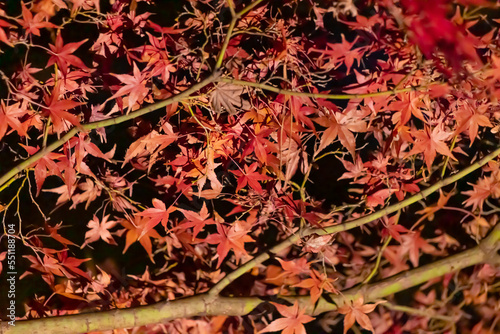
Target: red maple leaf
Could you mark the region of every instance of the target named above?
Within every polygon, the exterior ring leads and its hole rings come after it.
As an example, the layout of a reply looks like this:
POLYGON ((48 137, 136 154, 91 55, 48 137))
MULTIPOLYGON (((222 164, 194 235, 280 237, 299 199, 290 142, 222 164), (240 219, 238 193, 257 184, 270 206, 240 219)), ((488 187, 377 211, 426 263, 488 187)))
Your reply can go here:
POLYGON ((145 235, 159 223, 161 222, 163 226, 167 229, 167 226, 170 213, 171 213, 177 210, 177 207, 171 206, 167 209, 164 203, 158 199, 153 199, 152 201, 154 208, 149 208, 137 214, 137 215, 149 218, 149 221, 145 225, 139 237, 139 239, 145 235))
POLYGON ((301 258, 289 261, 285 261, 278 258, 277 259, 280 263, 283 269, 283 274, 281 275, 293 275, 308 274, 310 271, 310 263, 308 262, 306 258, 302 257, 301 258))
POLYGON ((229 252, 231 250, 233 250, 238 260, 244 254, 248 254, 244 248, 244 243, 251 242, 255 240, 248 235, 247 234, 247 230, 242 227, 240 223, 236 222, 229 228, 221 224, 217 224, 217 229, 218 233, 209 235, 205 240, 207 242, 211 244, 218 244, 217 248, 218 260, 217 268, 219 268, 222 262, 229 252))
POLYGON ((57 28, 57 26, 51 23, 44 20, 46 16, 42 13, 37 13, 34 17, 33 15, 23 2, 21 2, 23 19, 19 19, 18 21, 22 26, 25 29, 26 35, 32 34, 40 37, 40 28, 57 28))
POLYGON ((9 40, 5 31, 2 27, 12 27, 13 25, 3 20, 0 20, 0 41, 12 47, 13 47, 13 45, 9 40))
POLYGON ((170 77, 170 73, 175 72, 177 67, 169 61, 165 38, 159 38, 147 32, 149 39, 150 44, 144 45, 134 49, 140 52, 141 56, 140 61, 147 62, 147 67, 151 69, 151 77, 159 76, 163 82, 163 83, 167 83, 170 77))
POLYGON ((195 238, 207 224, 214 224, 215 222, 214 220, 209 218, 211 213, 209 213, 205 202, 204 202, 201 210, 199 213, 189 210, 178 209, 184 214, 185 218, 186 216, 187 221, 179 225, 178 228, 184 229, 194 227, 193 234, 193 238, 195 238))
POLYGON ((238 177, 238 183, 236 193, 244 187, 248 185, 258 193, 261 194, 264 192, 261 186, 258 181, 262 181, 271 180, 272 178, 266 175, 262 175, 262 174, 256 171, 258 165, 255 161, 251 166, 244 165, 244 171, 238 171, 230 170, 234 175, 238 177))
POLYGON ((61 267, 61 271, 65 274, 66 277, 70 278, 73 276, 69 272, 85 278, 89 281, 91 281, 90 276, 85 272, 78 268, 82 263, 91 260, 90 258, 80 259, 68 256, 67 250, 57 253, 57 258, 61 267))
POLYGON ((323 58, 326 54, 328 62, 321 67, 329 69, 334 69, 344 63, 347 68, 347 73, 348 75, 355 60, 359 63, 360 59, 363 54, 362 48, 353 49, 353 47, 356 43, 358 38, 356 37, 352 42, 348 42, 342 33, 342 43, 326 43, 332 50, 319 50, 315 49, 313 50, 319 52, 322 54, 319 58, 323 58))
POLYGON ((9 126, 14 130, 21 136, 27 136, 27 132, 26 126, 22 124, 19 120, 22 117, 28 112, 20 107, 20 102, 10 105, 6 106, 4 100, 1 100, 0 109, 0 141, 6 133, 9 126))
POLYGON ((131 109, 135 104, 137 102, 141 103, 148 93, 150 91, 145 86, 148 75, 140 71, 135 62, 134 61, 133 70, 133 75, 121 74, 122 75, 115 74, 111 74, 117 78, 126 85, 119 88, 120 89, 107 100, 109 100, 129 94, 128 99, 128 108, 131 109))
POLYGON ((299 308, 298 301, 295 301, 294 305, 290 307, 272 302, 272 303, 277 309, 279 313, 286 318, 277 319, 272 322, 261 331, 258 333, 274 332, 282 330, 281 334, 306 334, 305 328, 303 324, 314 320, 315 318, 304 314, 305 310, 299 308))
POLYGON ((53 123, 54 129, 58 134, 67 130, 65 122, 67 121, 75 126, 80 126, 79 117, 67 111, 72 109, 82 104, 82 103, 72 100, 66 99, 60 100, 61 85, 60 80, 54 87, 51 95, 45 95, 44 100, 46 104, 45 110, 45 115, 49 115, 53 123))
POLYGON ((51 249, 43 248, 44 254, 43 260, 36 256, 24 255, 24 257, 33 263, 29 266, 32 268, 43 273, 43 278, 49 285, 53 285, 54 281, 53 275, 69 278, 70 279, 75 278, 75 274, 85 278, 90 281, 89 275, 77 267, 83 263, 90 260, 90 258, 84 259, 79 259, 68 256, 67 250, 57 252, 57 258, 56 258, 49 254, 55 251, 51 249))
POLYGON ((82 133, 77 134, 79 135, 70 139, 66 147, 67 148, 74 148, 74 153, 76 160, 76 170, 80 172, 80 166, 82 166, 83 158, 88 154, 105 160, 111 163, 110 159, 113 155, 114 149, 109 152, 105 154, 93 143, 91 142, 89 137, 82 133))
MULTIPOLYGON (((347 171, 342 176, 338 178, 338 180, 347 179, 353 178, 355 180, 359 177, 365 176, 367 172, 367 168, 363 163, 362 158, 358 156, 353 158, 354 162, 355 163, 352 163, 348 161, 343 159, 339 159, 342 163, 344 167, 347 171)), ((363 181, 359 181, 359 183, 363 183, 363 181)))
POLYGON ((449 157, 454 160, 457 160, 452 154, 449 148, 445 142, 447 140, 450 138, 451 134, 443 130, 442 126, 437 126, 431 131, 427 125, 424 130, 412 131, 413 136, 416 138, 415 143, 412 149, 407 156, 411 156, 420 153, 424 153, 424 159, 426 163, 428 170, 431 171, 433 162, 436 156, 436 152, 449 157))
POLYGON ((404 0, 400 2, 408 15, 405 18, 405 23, 409 26, 411 31, 410 38, 421 50, 424 55, 429 58, 433 58, 433 52, 437 49, 443 52, 453 67, 458 68, 462 65, 463 61, 467 59, 480 62, 475 49, 473 39, 461 31, 461 28, 448 19, 450 9, 452 2, 447 0, 424 1, 414 0, 404 0))
POLYGON ((408 229, 398 223, 400 215, 399 211, 397 214, 392 216, 389 219, 388 216, 384 216, 382 219, 385 228, 381 233, 383 237, 389 235, 396 240, 401 243, 402 242, 401 235, 400 233, 404 233, 408 232, 408 229))
POLYGON ((410 260, 414 267, 418 267, 419 261, 420 251, 430 254, 436 251, 435 247, 430 244, 423 238, 421 236, 420 232, 413 231, 402 236, 401 253, 404 254, 409 254, 410 260))
POLYGON ((1 252, 0 255, 0 275, 2 272, 3 268, 2 261, 6 258, 7 252, 8 251, 3 251, 5 252, 1 252))
POLYGON ((272 145, 267 138, 274 130, 270 128, 264 127, 256 126, 255 130, 255 134, 251 134, 251 138, 243 151, 242 155, 245 156, 252 152, 256 155, 257 159, 263 164, 268 164, 268 150, 265 148, 272 145))
POLYGON ((49 44, 52 54, 48 61, 46 66, 48 67, 55 63, 58 65, 64 75, 67 73, 68 66, 72 65, 87 71, 91 70, 84 64, 82 60, 73 54, 81 45, 87 41, 87 39, 79 42, 69 43, 64 44, 61 34, 57 34, 55 45, 49 44))
POLYGON ((391 195, 397 191, 397 189, 380 189, 368 195, 366 199, 366 205, 369 207, 383 206, 387 200, 391 195))
POLYGON ((304 124, 308 128, 313 130, 315 129, 314 125, 312 121, 308 116, 308 115, 317 113, 315 109, 310 107, 312 103, 311 99, 306 97, 289 96, 285 96, 285 100, 289 99, 288 100, 289 107, 291 112, 295 118, 300 124, 304 124))
MULTIPOLYGON (((69 0, 72 2, 71 13, 72 17, 78 12, 82 9, 85 10, 90 10, 94 8, 99 12, 100 12, 100 4, 99 0, 69 0)), ((59 6, 61 8, 65 8, 60 6, 59 6)))
MULTIPOLYGON (((63 154, 58 153, 50 152, 34 163, 35 179, 37 187, 37 191, 36 196, 38 196, 45 180, 47 176, 52 175, 57 175, 62 178, 61 172, 59 167, 55 160, 65 157, 63 154)), ((20 144, 28 153, 31 156, 39 151, 39 146, 35 147, 27 146, 20 144)))

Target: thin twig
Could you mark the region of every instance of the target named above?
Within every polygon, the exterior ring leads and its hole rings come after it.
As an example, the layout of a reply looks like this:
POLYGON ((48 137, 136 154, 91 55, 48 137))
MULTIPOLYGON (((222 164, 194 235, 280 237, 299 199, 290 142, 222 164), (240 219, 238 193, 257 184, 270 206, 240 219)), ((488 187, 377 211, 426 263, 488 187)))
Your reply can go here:
POLYGON ((367 284, 373 278, 377 272, 381 261, 381 258, 385 250, 392 239, 392 236, 389 236, 379 251, 376 260, 375 265, 373 269, 363 282, 363 284, 367 284))

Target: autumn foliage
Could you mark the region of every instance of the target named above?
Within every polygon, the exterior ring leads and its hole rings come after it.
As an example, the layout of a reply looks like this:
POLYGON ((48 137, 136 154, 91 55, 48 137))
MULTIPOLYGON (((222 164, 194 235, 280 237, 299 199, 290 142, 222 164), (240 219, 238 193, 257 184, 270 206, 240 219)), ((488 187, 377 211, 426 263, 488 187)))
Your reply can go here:
POLYGON ((105 0, 36 0, 0 2, 0 204, 4 232, 0 244, 0 275, 7 276, 7 233, 16 238, 16 326, 1 323, 4 333, 62 332, 155 333, 348 333, 496 333, 500 331, 500 230, 496 229, 500 207, 500 36, 499 2, 483 0, 281 0, 105 0), (42 322, 40 318, 53 317, 67 322, 42 322))

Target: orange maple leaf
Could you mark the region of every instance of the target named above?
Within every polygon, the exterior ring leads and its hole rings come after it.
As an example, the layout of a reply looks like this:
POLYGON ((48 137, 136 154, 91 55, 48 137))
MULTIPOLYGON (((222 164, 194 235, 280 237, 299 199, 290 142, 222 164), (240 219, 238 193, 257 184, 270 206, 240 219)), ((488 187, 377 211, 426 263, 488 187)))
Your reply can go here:
POLYGON ((262 333, 278 331, 283 330, 281 334, 306 334, 306 330, 303 324, 311 321, 315 319, 315 318, 304 314, 306 309, 299 309, 298 301, 295 301, 294 305, 289 307, 287 306, 275 303, 272 303, 277 309, 279 313, 285 317, 280 319, 275 320, 258 333, 262 333))
POLYGON ((416 92, 407 92, 399 95, 400 100, 392 103, 390 106, 390 108, 397 111, 392 118, 393 123, 396 124, 397 123, 399 127, 404 125, 410 121, 412 115, 425 122, 425 118, 421 109, 425 106, 421 96, 416 92))
POLYGON ((323 292, 325 290, 331 293, 338 293, 338 291, 334 288, 333 283, 336 280, 331 278, 326 277, 326 275, 322 273, 317 273, 314 269, 310 273, 311 278, 306 279, 301 281, 299 284, 296 284, 292 287, 300 287, 308 289, 310 293, 311 299, 311 304, 315 304, 318 300, 323 292))
POLYGON ((139 216, 148 217, 149 221, 145 225, 139 237, 139 240, 157 225, 160 221, 164 227, 167 228, 168 221, 170 213, 174 212, 178 208, 171 206, 167 209, 165 204, 161 200, 157 199, 153 199, 152 201, 154 208, 149 208, 140 213, 136 214, 139 216))
POLYGON ((350 154, 355 158, 356 140, 353 132, 366 132, 367 128, 366 122, 362 120, 365 115, 361 113, 352 110, 346 113, 334 113, 330 116, 325 116, 315 119, 316 123, 328 128, 324 132, 319 146, 315 154, 320 153, 325 148, 333 142, 337 137, 343 146, 347 148, 350 154))
POLYGON ((120 224, 126 228, 126 243, 122 253, 124 254, 133 243, 139 241, 142 246, 146 251, 151 261, 155 263, 153 258, 151 238, 156 239, 161 237, 155 229, 151 229, 143 235, 143 231, 148 223, 148 219, 143 217, 135 216, 133 223, 125 219, 119 220, 120 224), (141 239, 139 237, 142 235, 141 239))
POLYGON ((470 197, 463 202, 466 207, 472 205, 475 211, 478 207, 482 212, 483 205, 485 200, 492 195, 498 195, 496 197, 500 197, 500 191, 495 189, 498 188, 498 183, 497 179, 494 174, 490 176, 484 177, 479 179, 476 184, 468 184, 473 186, 473 190, 464 191, 461 193, 470 197))
POLYGON ((32 34, 40 37, 40 28, 57 28, 57 26, 47 21, 42 13, 38 13, 35 15, 29 10, 23 2, 21 2, 22 10, 22 14, 23 18, 17 20, 22 26, 25 30, 26 35, 32 34))
POLYGON ((455 131, 456 134, 463 132, 467 130, 469 135, 470 142, 469 147, 473 144, 474 140, 478 137, 479 126, 486 127, 493 127, 493 125, 485 114, 489 108, 489 104, 483 104, 478 106, 474 106, 467 102, 462 103, 464 104, 457 104, 457 111, 455 112, 455 116, 457 120, 458 127, 455 131))
POLYGON ((432 131, 426 126, 425 130, 411 131, 416 140, 412 150, 408 153, 408 157, 419 153, 423 153, 425 162, 429 171, 431 171, 433 162, 436 156, 436 152, 449 157, 454 160, 458 160, 453 155, 445 141, 450 138, 451 134, 447 132, 440 126, 435 127, 432 131))
POLYGON ((413 225, 415 226, 419 224, 423 220, 427 219, 431 222, 434 218, 434 214, 438 211, 444 208, 448 201, 454 193, 453 191, 449 192, 446 196, 442 191, 443 190, 439 190, 440 196, 436 205, 428 206, 424 207, 423 209, 416 212, 416 214, 422 214, 422 217, 413 225))
POLYGON ((373 304, 364 304, 364 300, 362 296, 353 302, 347 303, 338 309, 338 313, 345 314, 344 323, 344 334, 349 330, 356 321, 362 328, 370 331, 374 331, 373 327, 369 318, 366 314, 372 312, 378 304, 385 302, 386 301, 379 301, 373 304))

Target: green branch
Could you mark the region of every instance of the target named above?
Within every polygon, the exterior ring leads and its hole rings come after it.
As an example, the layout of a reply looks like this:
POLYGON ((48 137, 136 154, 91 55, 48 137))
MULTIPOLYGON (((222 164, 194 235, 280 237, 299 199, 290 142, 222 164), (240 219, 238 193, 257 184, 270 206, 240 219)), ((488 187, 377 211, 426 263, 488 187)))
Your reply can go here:
POLYGON ((283 89, 265 84, 247 81, 221 77, 216 81, 238 85, 252 87, 285 95, 302 97, 319 98, 339 100, 346 100, 360 98, 365 98, 382 96, 393 95, 404 92, 419 91, 427 90, 431 85, 440 84, 438 83, 432 83, 427 86, 411 87, 391 90, 359 94, 331 94, 315 93, 301 92, 283 89))
POLYGON ((214 68, 219 69, 220 69, 222 65, 223 59, 231 38, 233 30, 234 30, 236 24, 237 18, 238 17, 234 16, 231 21, 228 30, 226 37, 224 41, 221 49, 217 58, 216 67, 214 68))
POLYGON ((212 295, 217 295, 227 286, 239 277, 256 266, 262 263, 270 258, 271 254, 276 254, 299 241, 303 237, 315 234, 320 235, 332 234, 356 228, 371 222, 402 209, 420 200, 424 199, 431 194, 443 187, 451 184, 459 180, 467 175, 483 166, 500 154, 500 147, 494 151, 461 171, 449 177, 438 182, 424 190, 404 200, 373 213, 357 219, 338 225, 313 229, 311 228, 300 231, 286 239, 279 244, 273 247, 267 252, 261 254, 239 267, 219 281, 208 293, 212 295))
POLYGON ((245 8, 238 13, 234 13, 234 9, 233 5, 232 0, 229 0, 228 3, 231 11, 232 17, 231 21, 229 25, 228 30, 221 49, 217 58, 216 66, 216 70, 221 68, 224 56, 229 44, 230 40, 233 35, 233 31, 236 25, 236 22, 249 11, 264 0, 259 0, 255 1, 245 8))
MULTIPOLYGON (((3 321, 0 326, 0 334, 22 334, 26 333, 37 334, 68 334, 136 327, 151 324, 162 323, 176 319, 198 316, 212 316, 216 315, 239 316, 247 314, 265 301, 265 297, 225 297, 202 294, 191 297, 128 309, 119 309, 108 311, 61 316, 23 321, 17 321, 14 327, 3 321)), ((423 283, 448 273, 460 270, 467 267, 486 262, 500 263, 500 255, 496 254, 500 247, 500 224, 498 224, 488 236, 477 246, 471 249, 413 270, 406 271, 375 283, 355 287, 344 291, 338 295, 330 294, 333 304, 322 298, 316 307, 310 304, 310 296, 290 297, 282 297, 293 303, 296 299, 302 308, 306 309, 307 314, 316 315, 328 311, 333 311, 346 302, 363 297, 366 304, 372 302, 423 283)))
POLYGON ((453 317, 436 314, 435 313, 432 309, 418 309, 406 306, 399 305, 395 305, 391 303, 386 302, 381 305, 392 310, 407 313, 413 315, 424 317, 432 318, 444 321, 450 322, 454 320, 453 317))
POLYGON ((243 16, 258 5, 262 2, 264 1, 262 0, 257 0, 251 3, 251 4, 247 6, 238 13, 236 14, 240 19, 243 16))

